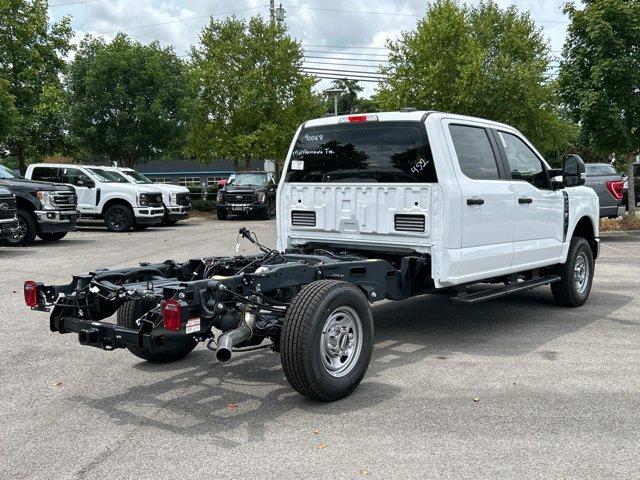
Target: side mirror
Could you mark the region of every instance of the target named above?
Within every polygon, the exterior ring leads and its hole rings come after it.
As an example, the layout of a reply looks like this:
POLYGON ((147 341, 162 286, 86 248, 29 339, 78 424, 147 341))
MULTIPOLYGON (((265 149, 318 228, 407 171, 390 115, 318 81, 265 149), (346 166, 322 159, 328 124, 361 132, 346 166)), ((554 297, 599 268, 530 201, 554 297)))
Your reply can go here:
POLYGON ((569 154, 564 157, 563 166, 563 183, 565 187, 571 187, 585 185, 586 181, 585 165, 580 156, 573 154, 569 154))

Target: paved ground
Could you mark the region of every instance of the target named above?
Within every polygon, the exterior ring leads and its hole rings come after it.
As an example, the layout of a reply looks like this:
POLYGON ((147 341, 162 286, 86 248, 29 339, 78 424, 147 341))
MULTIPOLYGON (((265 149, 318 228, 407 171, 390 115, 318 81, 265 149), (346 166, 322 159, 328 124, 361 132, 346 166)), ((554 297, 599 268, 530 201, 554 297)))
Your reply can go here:
MULTIPOLYGON (((449 305, 442 296, 425 297, 376 306, 376 350, 366 380, 352 396, 334 404, 314 404, 289 389, 274 353, 246 353, 225 366, 216 364, 212 354, 201 347, 180 363, 161 366, 147 364, 123 351, 107 352, 80 346, 74 336, 49 333, 46 315, 28 311, 22 304, 21 283, 26 279, 62 283, 73 273, 146 261, 234 252, 238 222, 204 221, 122 235, 86 228, 57 244, 39 244, 27 249, 0 248, 0 479, 100 478, 341 479, 514 478, 638 478, 640 474, 640 234, 620 234, 605 238, 591 299, 585 307, 573 310, 555 308, 547 288, 473 307, 449 305)), ((265 241, 274 241, 273 222, 246 222, 265 241)))

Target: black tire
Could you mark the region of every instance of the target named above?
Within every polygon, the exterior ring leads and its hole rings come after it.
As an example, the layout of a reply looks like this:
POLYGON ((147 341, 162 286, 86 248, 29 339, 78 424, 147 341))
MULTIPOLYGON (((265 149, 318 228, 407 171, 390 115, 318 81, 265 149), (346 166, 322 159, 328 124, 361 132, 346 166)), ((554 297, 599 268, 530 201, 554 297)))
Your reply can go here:
POLYGON ((6 238, 6 243, 11 246, 28 246, 34 243, 37 233, 37 223, 35 218, 32 213, 26 210, 18 209, 16 217, 17 216, 19 227, 18 232, 12 237, 6 238))
POLYGON ((179 220, 165 220, 164 223, 167 226, 173 226, 177 224, 179 220))
MULTIPOLYGON (((373 348, 374 325, 372 312, 368 300, 359 288, 348 282, 333 280, 319 280, 303 287, 293 300, 286 314, 281 333, 280 347, 281 361, 285 375, 292 387, 301 394, 314 400, 330 402, 346 397, 360 384, 368 368, 373 348), (334 318, 340 319, 342 309, 356 313, 361 324, 358 333, 363 341, 350 361, 347 355, 333 355, 333 358, 350 366, 341 376, 335 376, 339 373, 336 369, 332 375, 324 362, 331 359, 326 349, 328 338, 336 339, 328 334, 334 318)), ((333 345, 342 347, 345 333, 354 332, 355 328, 341 334, 333 345)))
POLYGON ((143 231, 147 230, 150 226, 151 225, 141 224, 137 224, 134 226, 134 230, 139 231, 143 231))
POLYGON ((228 214, 226 210, 219 208, 217 208, 216 211, 217 219, 222 221, 227 220, 228 214))
POLYGON ((259 218, 262 220, 269 220, 270 218, 270 213, 269 208, 267 205, 260 213, 259 218))
POLYGON ((594 266, 593 253, 587 240, 581 237, 574 237, 571 241, 566 263, 559 266, 560 281, 551 284, 551 289, 555 302, 559 305, 567 307, 577 307, 583 305, 587 300, 591 290, 594 271, 594 266), (580 274, 580 268, 578 264, 584 265, 587 270, 584 274, 584 282, 579 282, 580 274))
MULTIPOLYGON (((152 352, 143 347, 128 346, 127 349, 134 355, 140 358, 153 363, 167 363, 179 360, 188 355, 198 343, 190 337, 184 337, 184 344, 176 344, 175 348, 169 349, 159 352, 152 352)), ((117 324, 129 328, 137 329, 136 320, 149 310, 155 307, 155 302, 146 300, 136 300, 129 301, 119 308, 117 312, 117 324)))
POLYGON ((49 242, 53 242, 58 241, 65 237, 66 236, 68 232, 54 232, 52 233, 40 233, 39 232, 38 237, 44 241, 49 242))
POLYGON ((104 222, 108 229, 113 232, 128 232, 134 225, 134 217, 133 213, 129 207, 121 204, 117 204, 108 208, 104 216, 104 222))

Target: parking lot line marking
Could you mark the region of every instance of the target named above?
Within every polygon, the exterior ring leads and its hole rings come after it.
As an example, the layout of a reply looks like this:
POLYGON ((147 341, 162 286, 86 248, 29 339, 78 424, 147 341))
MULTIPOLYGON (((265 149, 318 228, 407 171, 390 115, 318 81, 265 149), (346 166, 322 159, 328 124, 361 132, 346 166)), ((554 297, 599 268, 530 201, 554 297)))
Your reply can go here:
POLYGON ((615 251, 631 257, 640 259, 640 256, 639 256, 626 252, 625 251, 611 246, 603 242, 602 245, 611 249, 615 251))

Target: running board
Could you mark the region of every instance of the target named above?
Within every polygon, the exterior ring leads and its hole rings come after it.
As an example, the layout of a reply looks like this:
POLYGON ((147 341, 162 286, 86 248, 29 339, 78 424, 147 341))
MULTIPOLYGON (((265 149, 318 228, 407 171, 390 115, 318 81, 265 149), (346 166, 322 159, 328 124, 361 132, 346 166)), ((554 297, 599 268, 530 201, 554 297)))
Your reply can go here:
POLYGON ((541 286, 550 284, 560 280, 560 277, 555 275, 547 275, 549 276, 540 277, 529 280, 510 283, 502 287, 488 289, 479 292, 471 293, 462 292, 450 298, 451 302, 472 304, 494 299, 514 293, 523 291, 541 286))

